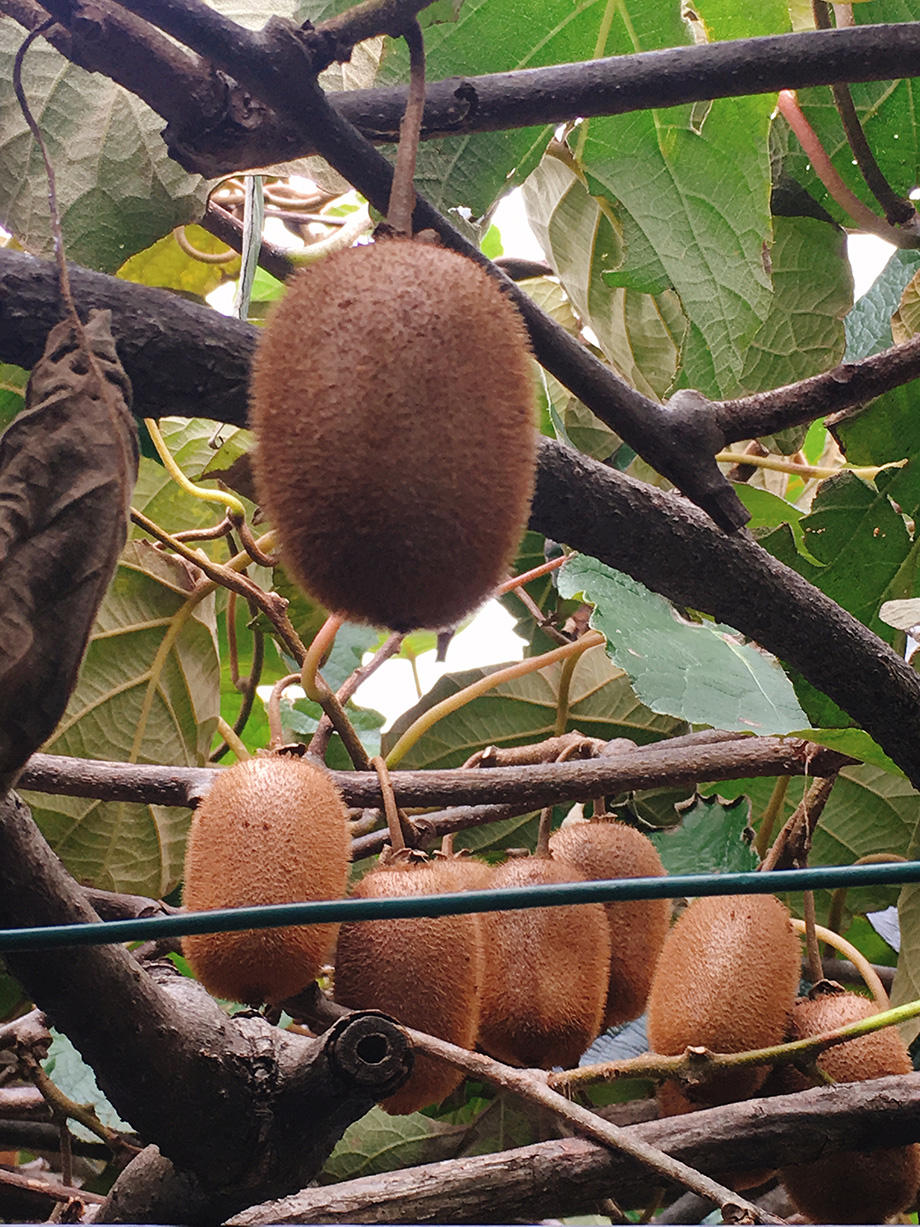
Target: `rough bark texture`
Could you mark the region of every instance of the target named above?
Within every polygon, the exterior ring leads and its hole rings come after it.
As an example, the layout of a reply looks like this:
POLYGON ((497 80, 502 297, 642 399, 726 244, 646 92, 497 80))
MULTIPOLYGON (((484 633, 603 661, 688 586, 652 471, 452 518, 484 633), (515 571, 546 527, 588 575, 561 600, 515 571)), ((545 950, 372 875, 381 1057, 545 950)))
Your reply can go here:
MULTIPOLYGON (((631 1159, 581 1139, 567 1138, 489 1155, 452 1160, 303 1191, 293 1197, 250 1209, 232 1218, 230 1227, 256 1227, 263 1224, 310 1222, 339 1223, 532 1222, 562 1214, 592 1211, 600 1199, 612 1196, 624 1208, 646 1205, 661 1179, 644 1171, 631 1159)), ((737 1104, 632 1126, 631 1132, 701 1170, 719 1172, 770 1166, 846 1149, 871 1150, 920 1138, 920 1074, 914 1074, 737 1104)))

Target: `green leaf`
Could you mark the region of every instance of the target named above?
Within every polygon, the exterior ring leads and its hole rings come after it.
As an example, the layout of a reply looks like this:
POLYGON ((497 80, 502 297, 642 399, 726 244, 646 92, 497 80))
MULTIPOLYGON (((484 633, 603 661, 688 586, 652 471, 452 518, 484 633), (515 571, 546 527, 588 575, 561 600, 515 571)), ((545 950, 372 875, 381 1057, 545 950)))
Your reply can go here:
POLYGON ((808 217, 775 217, 774 222, 774 241, 770 250, 773 296, 768 313, 750 341, 739 383, 739 393, 757 392, 786 384, 823 372, 843 359, 845 341, 843 319, 852 306, 853 280, 846 254, 846 236, 836 227, 808 217))
MULTIPOLYGON (((183 170, 168 154, 161 135, 164 120, 132 94, 99 74, 91 74, 65 60, 50 44, 40 39, 30 47, 24 62, 23 85, 32 111, 42 131, 55 172, 62 228, 69 259, 112 274, 134 253, 143 250, 181 224, 199 220, 204 211, 208 187, 204 180, 183 170)), ((30 252, 50 257, 53 249, 48 204, 48 188, 44 164, 12 91, 12 61, 25 32, 10 19, 0 24, 0 220, 30 252)))
MULTIPOLYGON (((887 772, 871 764, 843 768, 839 775, 815 831, 809 859, 809 865, 848 865, 865 856, 876 853, 892 853, 905 857, 917 823, 918 795, 903 776, 887 772)), ((758 825, 775 786, 774 779, 749 779, 733 781, 721 781, 701 786, 701 791, 708 795, 735 796, 744 793, 751 798, 754 824, 758 825)), ((851 887, 847 893, 847 909, 855 914, 875 910, 896 901, 898 887, 851 887)), ((790 779, 781 811, 777 817, 774 829, 775 834, 791 814, 812 782, 806 778, 790 779)), ((826 917, 830 896, 827 891, 819 893, 819 921, 826 917)), ((800 896, 791 899, 799 906, 800 896)))
POLYGON ((682 816, 680 824, 652 833, 650 837, 658 850, 667 874, 727 873, 756 871, 760 859, 752 845, 752 831, 749 825, 751 810, 750 798, 742 795, 730 801, 717 796, 697 796, 690 803, 679 806, 682 816))
POLYGON ((864 730, 855 728, 832 728, 828 729, 809 729, 797 731, 795 735, 830 748, 896 775, 904 775, 902 771, 864 730))
MULTIPOLYGON (((504 683, 448 715, 429 729, 399 764, 405 768, 453 767, 462 764, 474 751, 491 744, 500 747, 538 742, 554 733, 563 663, 557 662, 542 669, 504 683)), ((611 664, 601 646, 585 651, 576 665, 570 683, 567 729, 577 729, 587 735, 605 739, 628 737, 642 745, 685 730, 683 723, 653 713, 636 699, 624 672, 611 664)), ((385 755, 414 720, 438 702, 496 670, 492 668, 481 668, 443 676, 418 704, 402 715, 382 738, 385 755)))
POLYGON ((920 267, 920 253, 916 250, 896 250, 890 257, 878 277, 854 305, 845 320, 846 342, 846 361, 855 362, 890 347, 893 342, 891 320, 900 302, 902 293, 920 267))
POLYGON ((575 555, 564 565, 559 578, 560 592, 567 597, 581 592, 596 609, 590 623, 606 635, 610 658, 628 673, 639 698, 653 710, 696 723, 760 733, 786 733, 801 725, 802 713, 790 683, 774 659, 752 645, 742 643, 732 629, 715 623, 691 624, 680 620, 670 603, 636 581, 585 555, 575 555))
POLYGON ((630 274, 639 285, 623 286, 617 284, 618 270, 623 263, 624 237, 607 207, 603 209, 571 167, 556 157, 546 157, 525 183, 522 189, 529 222, 583 322, 591 327, 606 357, 642 394, 662 399, 674 382, 687 325, 677 297, 656 259, 647 272, 630 274))
MULTIPOLYGON (((205 763, 218 717, 220 677, 213 594, 196 599, 193 568, 143 542, 129 542, 98 616, 76 688, 61 723, 45 749, 53 753, 118 761, 195 766, 205 763)), ((181 878, 188 810, 75 797, 25 794, 44 835, 76 879, 106 889, 160 897, 170 891, 181 878)))
POLYGON ((757 540, 765 531, 773 530, 783 525, 788 525, 797 548, 801 552, 805 552, 804 537, 800 524, 804 511, 785 500, 761 487, 754 486, 746 482, 735 482, 732 487, 737 495, 751 515, 748 527, 757 540))
POLYGON ((890 590, 913 546, 902 516, 894 507, 886 492, 845 470, 822 483, 812 504, 812 511, 800 521, 805 548, 817 563, 783 549, 778 538, 766 537, 760 542, 779 556, 823 592, 889 642, 893 633, 877 616, 882 600, 907 594, 890 590))
POLYGON ((327 1161, 319 1177, 320 1183, 330 1183, 359 1178, 455 1157, 468 1131, 468 1126, 447 1124, 418 1113, 401 1116, 391 1116, 379 1107, 375 1107, 346 1130, 327 1161))
MULTIPOLYGON (((657 254, 667 277, 679 296, 682 309, 694 327, 687 345, 698 352, 705 347, 716 387, 704 386, 695 369, 690 377, 704 392, 732 396, 738 387, 753 336, 769 312, 772 298, 770 278, 764 266, 764 246, 771 234, 769 199, 771 176, 767 142, 773 97, 762 96, 717 100, 705 112, 686 106, 589 120, 580 159, 592 195, 603 197, 622 225, 627 214, 657 254)), ((647 51, 688 42, 690 36, 677 7, 631 3, 618 9, 607 51, 647 51)), ((632 267, 633 255, 627 246, 624 268, 632 267)))
POLYGON ((0 431, 2 431, 24 407, 24 397, 26 385, 28 381, 29 372, 17 366, 6 364, 0 364, 0 431))
MULTIPOLYGON (((84 1061, 69 1039, 59 1031, 52 1031, 52 1039, 47 1059, 41 1063, 44 1071, 61 1091, 73 1101, 91 1108, 102 1123, 113 1130, 130 1133, 132 1127, 121 1118, 98 1087, 93 1070, 84 1061)), ((78 1122, 70 1120, 68 1126, 75 1136, 87 1141, 97 1141, 96 1135, 78 1122)))
MULTIPOLYGON (((180 246, 174 234, 170 233, 146 249, 132 256, 118 270, 117 276, 128 281, 177 291, 203 299, 226 280, 234 278, 239 274, 240 259, 234 252, 229 262, 218 264, 205 262, 188 255, 180 246)), ((226 244, 199 226, 188 226, 186 233, 187 241, 198 250, 211 254, 228 251, 226 244)))

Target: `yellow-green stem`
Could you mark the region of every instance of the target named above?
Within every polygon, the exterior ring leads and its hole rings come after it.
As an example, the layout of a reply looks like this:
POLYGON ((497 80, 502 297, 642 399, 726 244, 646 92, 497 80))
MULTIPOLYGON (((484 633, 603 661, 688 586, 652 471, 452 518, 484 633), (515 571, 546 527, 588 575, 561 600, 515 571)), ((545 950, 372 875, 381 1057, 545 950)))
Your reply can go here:
POLYGON ((229 492, 200 486, 192 482, 181 470, 168 448, 155 420, 146 417, 144 421, 158 455, 172 478, 182 489, 197 499, 220 504, 245 519, 245 507, 237 497, 229 492))
POLYGON ((789 784, 789 776, 782 776, 777 778, 772 790, 771 795, 761 820, 753 847, 762 861, 765 857, 770 846, 773 832, 777 818, 782 811, 789 784))
POLYGON ((218 732, 225 742, 235 755, 238 761, 246 761, 252 757, 247 748, 235 731, 222 717, 218 717, 218 732))
POLYGON ((449 714, 460 709, 469 702, 499 685, 543 668, 573 655, 579 655, 589 648, 605 643, 604 636, 598 632, 590 632, 578 640, 537 657, 530 658, 492 673, 435 705, 417 719, 398 740, 387 756, 386 761, 389 767, 395 766, 416 743, 428 729, 449 714))

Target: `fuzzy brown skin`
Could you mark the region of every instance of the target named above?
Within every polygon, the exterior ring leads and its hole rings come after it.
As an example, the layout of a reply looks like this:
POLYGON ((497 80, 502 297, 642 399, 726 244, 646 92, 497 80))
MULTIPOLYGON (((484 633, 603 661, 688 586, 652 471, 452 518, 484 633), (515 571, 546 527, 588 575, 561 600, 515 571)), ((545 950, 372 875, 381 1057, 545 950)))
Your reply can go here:
POLYGON ((402 630, 453 626, 477 607, 506 576, 527 520, 535 476, 534 380, 526 330, 516 309, 484 270, 460 255, 428 244, 391 239, 333 254, 298 274, 268 321, 253 365, 250 418, 257 437, 255 468, 259 497, 277 531, 285 565, 315 600, 349 619, 402 630))
MULTIPOLYGON (((196 910, 341 898, 345 894, 350 848, 346 809, 327 773, 299 758, 266 756, 235 764, 217 774, 212 787, 195 811, 188 839, 185 864, 184 906, 196 910)), ((195 935, 183 938, 183 949, 194 973, 211 994, 250 1004, 278 1002, 298 992, 314 979, 333 945, 338 925, 323 925, 195 935)))
MULTIPOLYGON (((648 1037, 651 1051, 669 1055, 681 1054, 688 1046, 703 1046, 715 1052, 738 1052, 780 1043, 784 1038, 800 978, 801 949, 784 905, 772 895, 703 897, 693 901, 670 931, 657 963, 648 1002, 648 1037)), ((751 1097, 767 1077, 767 1067, 723 1073, 685 1094, 673 1083, 664 1083, 659 1090, 659 1111, 665 1116, 751 1097)))
MULTIPOLYGON (((487 975, 483 991, 479 1046, 488 1054, 511 1065, 540 1068, 573 1067, 602 1028, 610 965, 610 933, 602 903, 482 913, 487 956, 487 975)), ((534 856, 508 860, 496 870, 491 884, 497 889, 585 880, 572 865, 546 857, 534 856)))
MULTIPOLYGON (((378 1009, 406 1025, 472 1050, 479 1025, 480 995, 485 959, 478 915, 451 915, 435 918, 421 917, 342 924, 335 957, 335 1000, 353 1008, 378 1009)), ((435 864, 396 863, 369 871, 353 890, 354 898, 376 898, 445 893, 458 889, 435 864)), ((407 1114, 441 1101, 460 1084, 464 1075, 459 1069, 417 1052, 410 1079, 381 1105, 392 1114, 407 1114)))
MULTIPOLYGON (((842 1152, 807 1164, 781 1169, 780 1176, 796 1208, 812 1222, 839 1223, 879 1223, 912 1205, 920 1185, 920 1144, 865 1152, 842 1152)), ((818 1067, 838 1082, 853 1082, 881 1076, 912 1072, 912 1062, 896 1028, 890 1027, 826 1050, 818 1059, 818 1067)), ((815 998, 796 1001, 789 1039, 805 1038, 878 1013, 878 1006, 869 999, 850 993, 819 994, 815 998)), ((777 1070, 773 1086, 778 1094, 804 1089, 818 1082, 789 1066, 777 1070)))
MULTIPOLYGON (((671 901, 663 900, 614 901, 604 905, 610 929, 612 952, 604 1028, 624 1023, 639 1017, 645 1008, 656 963, 669 930, 671 915, 671 901)), ((624 823, 609 821, 592 821, 564 826, 550 838, 550 849, 554 856, 572 865, 589 880, 666 876, 656 848, 644 834, 624 823)))

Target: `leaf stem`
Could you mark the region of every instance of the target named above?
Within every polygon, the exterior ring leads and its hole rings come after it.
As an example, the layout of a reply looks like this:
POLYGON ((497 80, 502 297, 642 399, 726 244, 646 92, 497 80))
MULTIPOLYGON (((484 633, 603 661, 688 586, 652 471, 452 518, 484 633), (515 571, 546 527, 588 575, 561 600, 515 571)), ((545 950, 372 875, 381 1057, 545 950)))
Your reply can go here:
POLYGON ((192 482, 182 471, 169 450, 155 420, 145 417, 144 422, 155 448, 165 468, 176 483, 185 491, 197 499, 221 504, 231 512, 245 518, 245 508, 241 501, 230 492, 199 486, 192 482))
MULTIPOLYGON (((859 950, 839 934, 830 929, 816 923, 814 929, 816 937, 838 951, 852 963, 862 977, 867 987, 881 1010, 888 1009, 890 1002, 883 984, 871 964, 859 950)), ((791 918, 791 922, 796 931, 802 933, 806 932, 805 922, 796 918, 791 918)))
POLYGON ((392 767, 398 763, 427 730, 447 715, 458 710, 474 699, 503 683, 529 674, 573 655, 580 655, 589 648, 605 643, 605 638, 601 633, 594 631, 571 643, 496 671, 443 700, 418 717, 402 735, 386 757, 387 766, 392 767))
POLYGON ((872 481, 883 471, 890 468, 904 468, 909 462, 909 458, 876 466, 857 466, 853 465, 819 466, 805 464, 773 455, 758 456, 750 453, 726 450, 716 454, 715 458, 718 462, 756 467, 779 472, 783 472, 814 479, 826 479, 842 472, 850 472, 859 477, 872 481))

